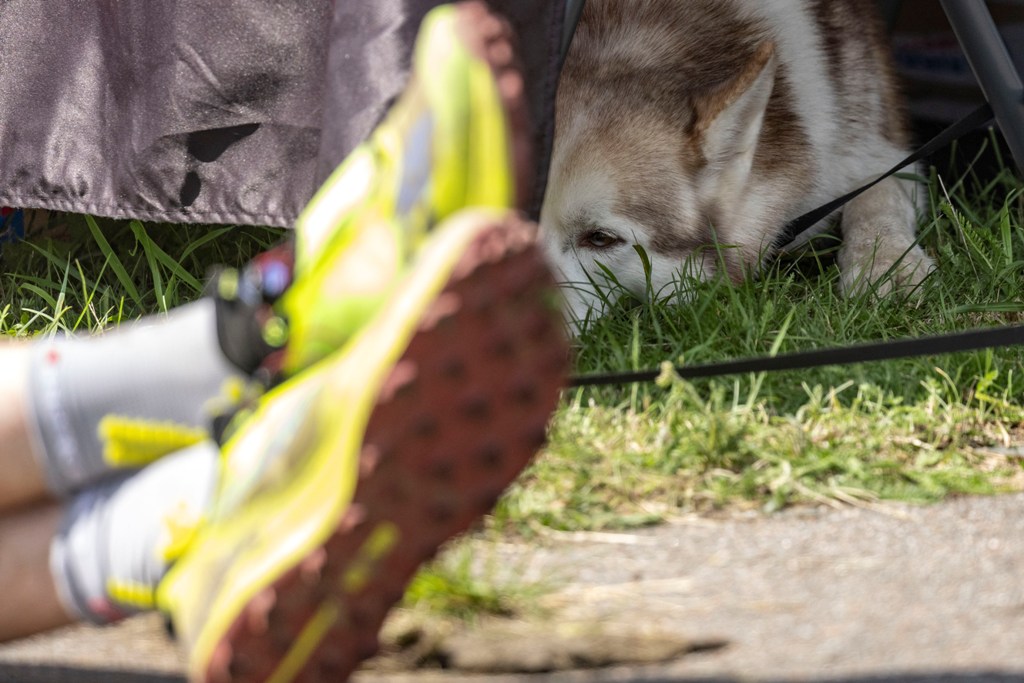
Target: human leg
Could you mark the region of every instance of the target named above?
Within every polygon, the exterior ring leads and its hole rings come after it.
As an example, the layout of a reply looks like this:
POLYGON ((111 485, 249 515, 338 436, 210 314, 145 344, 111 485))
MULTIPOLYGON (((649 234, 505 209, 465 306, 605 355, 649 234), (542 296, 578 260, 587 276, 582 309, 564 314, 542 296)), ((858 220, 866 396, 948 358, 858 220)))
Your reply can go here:
POLYGON ((28 393, 30 348, 27 343, 11 342, 0 345, 0 407, 0 469, 4 474, 0 479, 0 511, 24 505, 42 499, 46 496, 46 477, 33 453, 28 393))
MULTIPOLYGON (((239 374, 224 361, 217 348, 209 301, 100 338, 28 342, 14 341, 0 344, 0 478, 0 586, 5 586, 5 597, 0 602, 0 641, 59 626, 82 616, 61 594, 50 574, 51 544, 69 518, 67 510, 53 500, 122 471, 133 469, 167 451, 207 437, 205 411, 219 388, 239 374), (60 448, 76 448, 70 455, 60 448)), ((85 552, 80 556, 90 560, 96 554, 85 552)), ((142 504, 133 516, 147 509, 142 504)), ((194 480, 186 488, 194 491, 194 480)))
POLYGON ((50 566, 57 592, 66 611, 78 620, 101 624, 118 621, 129 615, 155 608, 155 588, 169 566, 190 542, 193 534, 209 511, 219 474, 219 448, 212 442, 204 442, 165 457, 137 472, 116 477, 83 491, 68 501, 50 547, 50 566))
POLYGON ((246 668, 254 650, 302 669, 339 659, 347 670, 371 650, 379 623, 418 564, 431 556, 442 542, 484 514, 544 440, 544 427, 558 394, 567 353, 549 275, 535 247, 531 228, 506 214, 463 214, 441 228, 391 302, 352 344, 268 394, 226 445, 223 457, 210 441, 168 456, 135 473, 118 476, 80 492, 62 510, 53 504, 0 518, 0 585, 18 586, 19 599, 0 606, 0 641, 79 620, 106 623, 155 606, 158 594, 191 647, 200 679, 220 665, 246 668), (280 628, 291 629, 334 605, 350 605, 365 623, 334 615, 316 639, 291 631, 293 642, 318 643, 317 652, 267 650, 266 631, 227 627, 259 609, 280 628), (267 589, 283 600, 266 603, 267 589), (222 653, 237 647, 228 664, 222 653))
POLYGON ((134 470, 166 454, 208 438, 212 415, 225 408, 242 392, 246 377, 223 356, 217 338, 213 301, 205 300, 179 308, 165 316, 152 316, 100 336, 16 342, 0 347, 0 391, 5 409, 0 415, 0 448, 0 468, 7 474, 0 483, 0 511, 49 496, 65 497, 120 471, 134 470))
POLYGON ((134 613, 154 608, 155 587, 170 564, 187 544, 209 506, 219 469, 219 450, 210 441, 168 456, 139 472, 121 474, 85 490, 62 504, 46 503, 0 515, 0 586, 8 587, 0 604, 0 642, 80 621, 102 624, 112 622, 134 613))
POLYGON ((7 513, 0 517, 0 586, 4 587, 4 596, 0 603, 0 642, 55 628, 72 622, 73 618, 60 601, 49 570, 50 543, 60 524, 62 510, 56 503, 43 503, 36 506, 7 513))

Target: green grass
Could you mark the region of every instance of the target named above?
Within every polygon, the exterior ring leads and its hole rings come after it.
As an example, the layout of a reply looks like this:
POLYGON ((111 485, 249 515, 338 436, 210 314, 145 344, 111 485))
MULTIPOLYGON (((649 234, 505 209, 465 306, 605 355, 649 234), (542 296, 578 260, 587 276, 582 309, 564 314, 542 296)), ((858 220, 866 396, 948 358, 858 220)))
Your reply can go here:
POLYGON ((84 216, 58 214, 51 217, 49 226, 28 242, 4 245, 0 262, 0 334, 17 337, 64 332, 94 332, 146 314, 162 312, 200 297, 207 274, 217 265, 239 266, 281 239, 284 232, 277 229, 144 224, 138 221, 114 221, 84 216))
MULTIPOLYGON (((560 529, 618 529, 652 524, 679 514, 753 508, 774 511, 793 504, 872 505, 888 500, 928 502, 959 494, 986 494, 1023 488, 1021 461, 1007 454, 1024 439, 1024 347, 985 352, 686 383, 668 375, 660 384, 568 392, 552 424, 550 447, 504 499, 491 523, 492 530, 529 534, 541 527, 560 529)), ((970 174, 947 184, 931 178, 931 213, 922 226, 922 241, 940 266, 915 298, 845 298, 838 294, 838 272, 828 251, 774 265, 757 278, 735 286, 723 281, 683 282, 662 301, 621 305, 590 325, 578 340, 577 361, 580 373, 657 367, 664 363, 695 363, 1024 322, 1024 186, 1007 171, 984 181, 970 174)), ((93 331, 199 297, 203 279, 214 264, 239 265, 282 237, 279 230, 150 225, 57 215, 64 228, 27 243, 5 246, 0 284, 0 333, 20 337, 57 331, 93 331)))
MULTIPOLYGON (((1024 347, 948 356, 688 382, 668 374, 660 384, 572 392, 554 423, 550 449, 504 500, 494 520, 498 528, 528 530, 541 525, 564 529, 624 528, 651 524, 680 513, 754 507, 771 511, 796 503, 873 505, 880 501, 934 502, 951 495, 1021 490, 1023 462, 999 451, 1024 442, 1024 347)), ((603 319, 592 321, 579 341, 578 364, 581 373, 657 367, 666 363, 700 363, 1024 322, 1024 189, 1011 173, 1006 172, 984 183, 969 177, 949 188, 933 177, 930 218, 922 225, 922 241, 940 267, 915 296, 847 299, 838 294, 838 271, 828 252, 774 265, 760 277, 743 283, 685 281, 660 302, 623 302, 603 319)), ((608 300, 625 299, 611 286, 608 300)))
POLYGON ((500 563, 497 558, 468 544, 457 544, 449 553, 442 554, 439 559, 419 572, 407 589, 404 603, 407 607, 459 620, 471 620, 482 616, 509 617, 536 612, 539 598, 550 591, 550 586, 539 582, 524 581, 518 572, 500 563))
POLYGON ((1024 441, 1024 408, 1010 401, 950 403, 943 385, 935 382, 927 399, 911 403, 872 384, 833 388, 799 386, 805 400, 795 413, 776 413, 767 399, 735 392, 748 389, 740 379, 730 387, 717 382, 708 395, 676 378, 658 399, 639 408, 576 401, 563 409, 554 424, 551 447, 502 502, 492 522, 498 527, 530 532, 541 526, 567 530, 623 529, 654 524, 685 512, 753 508, 774 511, 795 503, 871 506, 884 500, 930 503, 954 494, 985 494, 1021 489, 1021 464, 997 451, 1001 445, 1024 441))

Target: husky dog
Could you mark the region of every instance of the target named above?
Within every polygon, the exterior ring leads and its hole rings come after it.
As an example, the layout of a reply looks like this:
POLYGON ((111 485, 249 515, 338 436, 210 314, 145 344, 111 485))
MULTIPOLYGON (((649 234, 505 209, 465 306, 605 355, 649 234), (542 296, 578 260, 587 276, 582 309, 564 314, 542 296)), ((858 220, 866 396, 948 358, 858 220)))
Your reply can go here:
MULTIPOLYGON (((796 217, 875 178, 907 156, 907 133, 883 30, 870 0, 588 0, 561 79, 551 177, 541 220, 544 246, 570 288, 569 307, 577 320, 601 305, 592 282, 602 283, 605 269, 636 296, 656 295, 683 273, 706 279, 721 271, 736 281, 759 269, 785 225, 796 217), (652 265, 649 278, 635 245, 646 251, 652 265)), ((844 240, 838 257, 843 291, 851 294, 873 286, 878 293, 919 284, 932 268, 932 262, 914 242, 918 206, 914 184, 893 177, 847 205, 841 223, 844 240)))

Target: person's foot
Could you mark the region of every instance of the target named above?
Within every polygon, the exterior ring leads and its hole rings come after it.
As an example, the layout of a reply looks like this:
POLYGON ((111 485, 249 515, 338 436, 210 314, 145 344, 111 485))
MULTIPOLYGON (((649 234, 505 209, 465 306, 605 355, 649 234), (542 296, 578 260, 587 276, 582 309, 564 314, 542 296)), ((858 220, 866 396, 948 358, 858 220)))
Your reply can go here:
POLYGON ((431 226, 466 207, 521 208, 531 189, 531 144, 522 76, 518 68, 511 28, 478 1, 440 7, 426 16, 416 44, 411 81, 383 123, 329 178, 296 222, 295 280, 276 307, 289 326, 283 364, 286 375, 294 373, 337 349, 375 313, 431 226))
POLYGON ((508 213, 478 210, 451 218, 430 234, 409 272, 380 311, 346 347, 270 392, 224 448, 222 481, 213 512, 159 586, 158 600, 190 650, 190 674, 198 681, 341 681, 377 648, 377 629, 419 565, 431 557, 442 543, 485 514, 541 446, 567 369, 568 351, 553 280, 536 245, 534 229, 508 213))

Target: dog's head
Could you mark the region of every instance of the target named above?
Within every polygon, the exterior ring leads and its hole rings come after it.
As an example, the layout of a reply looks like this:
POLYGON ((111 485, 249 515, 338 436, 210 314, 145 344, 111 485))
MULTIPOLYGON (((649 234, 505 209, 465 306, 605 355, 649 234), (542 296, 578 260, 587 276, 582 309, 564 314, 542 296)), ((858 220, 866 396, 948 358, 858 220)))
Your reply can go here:
POLYGON ((610 274, 635 297, 657 296, 683 273, 705 279, 724 265, 731 277, 739 277, 766 246, 762 226, 772 220, 770 206, 761 207, 750 185, 756 157, 766 154, 761 141, 778 79, 774 46, 753 25, 723 11, 721 2, 663 0, 589 1, 560 83, 556 134, 548 192, 541 218, 544 247, 566 284, 570 314, 578 320, 604 309, 597 291, 610 274), (648 254, 651 269, 647 270, 637 248, 648 254))

